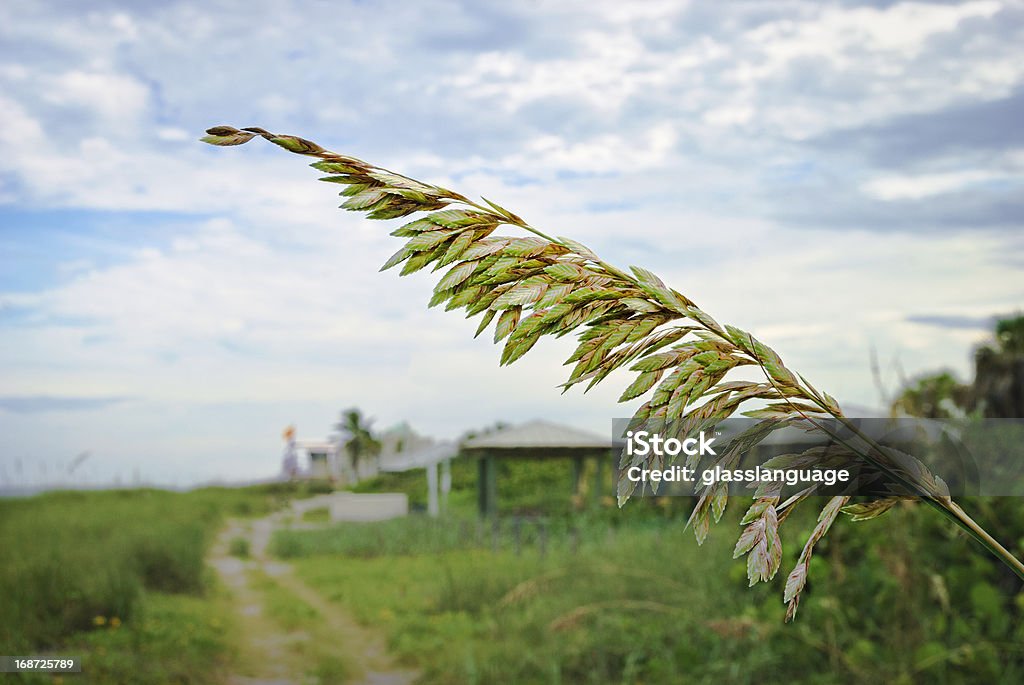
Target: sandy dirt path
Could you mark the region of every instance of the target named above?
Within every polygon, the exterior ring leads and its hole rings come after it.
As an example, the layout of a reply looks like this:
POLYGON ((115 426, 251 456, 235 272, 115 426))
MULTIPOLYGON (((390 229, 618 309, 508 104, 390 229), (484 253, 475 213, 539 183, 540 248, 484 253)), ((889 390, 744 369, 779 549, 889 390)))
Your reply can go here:
POLYGON ((232 520, 221 532, 211 550, 209 562, 230 592, 238 618, 240 652, 235 672, 226 681, 226 685, 315 685, 324 681, 314 674, 314 653, 326 649, 342 660, 351 674, 344 682, 363 685, 409 685, 415 681, 417 673, 399 666, 389 654, 384 636, 358 623, 341 608, 331 603, 297 577, 291 565, 268 557, 267 549, 274 531, 305 510, 325 505, 321 497, 297 502, 294 508, 259 519, 246 521, 232 520), (285 590, 317 610, 323 623, 317 630, 286 630, 267 615, 263 593, 252 582, 253 571, 265 573, 285 590), (240 537, 248 539, 250 547, 250 559, 233 557, 229 552, 231 540, 240 537), (316 639, 314 632, 327 635, 330 639, 320 639, 314 651, 310 647, 310 641, 316 639))

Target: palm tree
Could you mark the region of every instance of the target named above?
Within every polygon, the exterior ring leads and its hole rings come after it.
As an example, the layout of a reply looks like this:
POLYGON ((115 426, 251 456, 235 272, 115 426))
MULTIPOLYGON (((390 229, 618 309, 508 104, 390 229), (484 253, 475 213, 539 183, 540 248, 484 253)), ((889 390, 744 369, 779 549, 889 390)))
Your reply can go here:
POLYGON ((334 426, 338 433, 338 440, 341 447, 348 456, 348 464, 353 476, 353 481, 358 481, 359 475, 359 465, 365 459, 377 456, 381 450, 381 442, 372 434, 372 419, 365 419, 358 408, 351 408, 342 412, 339 422, 334 426))
POLYGON ((1024 418, 1024 314, 997 321, 994 344, 987 344, 979 348, 975 355, 976 374, 972 392, 972 408, 979 409, 987 418, 1024 418))
POLYGON ((960 383, 948 370, 932 374, 920 377, 908 384, 892 404, 891 411, 893 416, 905 415, 933 419, 946 419, 965 415, 972 388, 968 385, 960 383))
POLYGON ((978 347, 975 352, 975 378, 971 384, 960 383, 950 372, 944 371, 922 376, 907 383, 890 407, 893 416, 906 415, 934 419, 953 418, 971 413, 986 418, 1024 418, 1024 315, 997 320, 992 340, 978 347))

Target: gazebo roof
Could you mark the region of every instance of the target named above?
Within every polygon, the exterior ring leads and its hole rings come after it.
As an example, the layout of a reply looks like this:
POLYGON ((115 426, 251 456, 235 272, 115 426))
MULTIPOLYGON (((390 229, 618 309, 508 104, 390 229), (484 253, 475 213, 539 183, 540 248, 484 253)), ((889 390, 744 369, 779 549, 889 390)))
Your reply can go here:
POLYGON ((551 450, 586 450, 611 449, 613 444, 610 438, 567 426, 542 420, 534 420, 525 423, 504 428, 494 432, 469 439, 462 443, 463 449, 468 451, 499 450, 513 450, 517 449, 530 450, 538 449, 551 450))

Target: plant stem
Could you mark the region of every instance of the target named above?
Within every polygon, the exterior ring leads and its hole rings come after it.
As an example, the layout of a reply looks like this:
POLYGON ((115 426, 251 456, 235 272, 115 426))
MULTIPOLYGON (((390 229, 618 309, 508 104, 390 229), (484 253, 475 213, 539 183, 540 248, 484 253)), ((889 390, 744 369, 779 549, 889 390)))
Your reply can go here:
MULTIPOLYGON (((967 514, 951 497, 929 492, 921 497, 926 503, 972 536, 994 556, 1006 565, 1020 578, 1024 581, 1024 564, 967 514)), ((786 401, 805 419, 827 434, 863 457, 871 464, 887 473, 902 485, 908 486, 911 493, 916 484, 908 482, 901 474, 873 458, 868 451, 861 451, 837 435, 833 434, 797 407, 787 397, 786 401)), ((831 415, 868 444, 869 448, 876 449, 880 454, 884 454, 877 442, 862 431, 845 416, 835 413, 824 404, 814 388, 808 386, 807 391, 812 401, 831 415)), ((754 354, 755 359, 769 381, 775 389, 779 389, 759 358, 754 354)))
MULTIPOLYGON (((950 497, 930 493, 924 496, 925 502, 971 535, 992 554, 1006 565, 1019 577, 1024 581, 1024 564, 975 521, 950 497)), ((845 417, 835 417, 875 448, 879 447, 875 441, 867 436, 845 417)))
MULTIPOLYGON (((1024 581, 1024 564, 975 521, 950 497, 929 493, 923 497, 926 503, 972 536, 993 555, 1007 566, 1019 577, 1024 581)), ((845 417, 836 417, 844 424, 872 446, 878 448, 878 444, 867 436, 845 417)))
POLYGON ((938 510, 968 532, 992 554, 1012 570, 1020 578, 1024 581, 1024 564, 969 516, 956 502, 948 498, 926 498, 926 502, 938 510))

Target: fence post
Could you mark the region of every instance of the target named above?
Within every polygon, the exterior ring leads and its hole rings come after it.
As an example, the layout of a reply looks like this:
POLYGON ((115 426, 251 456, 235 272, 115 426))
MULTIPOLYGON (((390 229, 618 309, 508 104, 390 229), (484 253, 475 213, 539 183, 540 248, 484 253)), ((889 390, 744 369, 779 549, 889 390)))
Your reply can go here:
POLYGON ((428 487, 428 514, 432 517, 438 517, 440 510, 439 499, 439 491, 438 464, 435 462, 426 466, 426 471, 428 487))
POLYGON ((572 486, 573 490, 574 506, 578 508, 582 508, 582 503, 580 499, 581 488, 584 469, 584 460, 582 456, 574 456, 572 462, 572 486))

